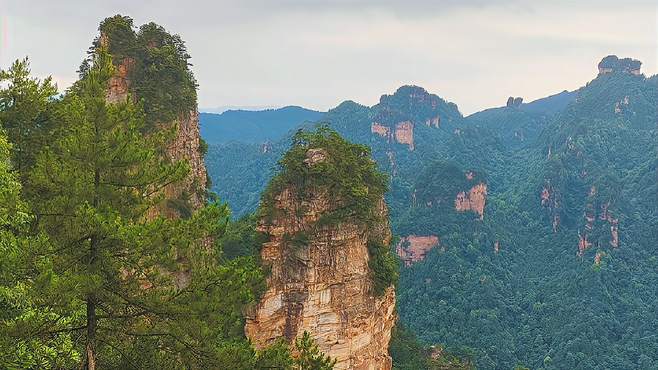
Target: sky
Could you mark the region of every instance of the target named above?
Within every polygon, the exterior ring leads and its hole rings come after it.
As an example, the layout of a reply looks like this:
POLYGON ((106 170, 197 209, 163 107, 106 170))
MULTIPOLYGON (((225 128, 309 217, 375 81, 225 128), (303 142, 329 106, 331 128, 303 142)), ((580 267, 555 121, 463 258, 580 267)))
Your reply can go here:
POLYGON ((61 90, 69 86, 77 77, 76 71, 97 32, 98 24, 106 17, 118 14, 131 16, 137 25, 153 21, 185 39, 199 86, 199 106, 204 110, 225 107, 273 107, 296 105, 319 110, 328 110, 346 99, 373 106, 381 95, 393 93, 400 85, 414 84, 457 104, 465 114, 504 104, 508 96, 520 96, 529 101, 562 91, 576 89, 596 77, 596 66, 602 57, 611 54, 642 60, 642 71, 649 76, 658 73, 658 3, 654 0, 524 0, 288 0, 276 1, 254 0, 129 0, 0 0, 0 68, 6 69, 15 59, 29 56, 33 74, 39 77, 52 76, 61 90))

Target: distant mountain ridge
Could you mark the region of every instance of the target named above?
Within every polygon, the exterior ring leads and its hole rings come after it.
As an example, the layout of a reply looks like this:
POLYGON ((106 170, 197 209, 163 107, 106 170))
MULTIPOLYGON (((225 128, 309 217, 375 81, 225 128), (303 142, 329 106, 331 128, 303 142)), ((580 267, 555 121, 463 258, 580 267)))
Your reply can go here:
POLYGON ((316 121, 325 113, 296 106, 288 106, 283 108, 252 111, 246 110, 229 110, 220 114, 208 113, 200 113, 201 136, 210 144, 221 144, 233 141, 248 143, 259 143, 278 140, 292 129, 307 121, 316 121))

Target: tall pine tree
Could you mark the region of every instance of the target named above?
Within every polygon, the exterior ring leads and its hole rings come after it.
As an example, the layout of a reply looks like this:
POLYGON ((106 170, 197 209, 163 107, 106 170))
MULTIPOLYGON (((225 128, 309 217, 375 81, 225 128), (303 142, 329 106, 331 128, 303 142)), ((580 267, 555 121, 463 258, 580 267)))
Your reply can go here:
POLYGON ((0 89, 0 123, 5 130, 12 145, 12 164, 24 180, 26 172, 34 165, 36 155, 47 141, 51 139, 49 133, 51 129, 52 114, 54 106, 53 98, 57 90, 50 77, 42 81, 36 78, 30 77, 29 60, 25 59, 15 61, 9 69, 0 71, 0 84, 6 84, 6 88, 0 89))
MULTIPOLYGON (((61 120, 55 141, 39 155, 30 177, 30 183, 38 197, 33 202, 41 229, 56 247, 53 257, 53 269, 65 282, 52 295, 51 306, 70 305, 70 301, 79 301, 83 309, 70 327, 84 343, 84 364, 87 369, 114 366, 127 349, 147 340, 153 346, 166 346, 170 341, 151 341, 155 337, 180 339, 175 329, 181 326, 160 324, 184 315, 187 307, 178 299, 183 293, 181 282, 191 279, 178 261, 204 266, 212 265, 212 249, 207 242, 209 235, 218 232, 227 212, 220 206, 210 206, 186 220, 169 220, 148 215, 163 200, 161 189, 184 178, 188 167, 185 162, 169 163, 160 152, 173 132, 164 131, 143 136, 144 115, 142 111, 130 101, 114 104, 106 102, 106 87, 114 69, 110 56, 103 50, 98 51, 87 74, 73 86, 63 101, 57 115, 61 120)), ((173 351, 181 348, 158 348, 173 351)))

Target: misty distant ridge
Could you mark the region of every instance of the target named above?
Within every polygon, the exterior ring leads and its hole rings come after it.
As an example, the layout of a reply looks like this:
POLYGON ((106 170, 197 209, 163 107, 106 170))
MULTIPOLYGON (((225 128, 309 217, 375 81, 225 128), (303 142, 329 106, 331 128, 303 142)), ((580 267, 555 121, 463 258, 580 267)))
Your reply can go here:
POLYGON ((318 121, 324 113, 296 106, 288 106, 283 108, 259 110, 228 110, 220 114, 208 113, 200 113, 200 126, 202 137, 210 144, 220 144, 235 141, 246 143, 259 143, 278 140, 292 129, 308 121, 318 121))
POLYGON ((235 110, 250 111, 258 111, 272 109, 277 109, 282 107, 277 106, 265 105, 224 105, 226 106, 210 107, 200 107, 198 112, 205 113, 221 114, 227 111, 235 110))
MULTIPOLYGON (((210 109, 200 109, 200 122, 202 138, 212 145, 223 144, 233 141, 252 144, 277 141, 282 138, 291 130, 307 122, 319 121, 326 112, 317 111, 299 106, 287 106, 279 108, 252 106, 217 107, 214 112, 210 109)), ((536 114, 553 114, 562 110, 576 97, 576 91, 564 91, 526 103, 521 103, 513 108, 536 114)), ((466 117, 474 116, 493 110, 511 108, 504 106, 494 108, 489 108, 472 114, 466 117)))

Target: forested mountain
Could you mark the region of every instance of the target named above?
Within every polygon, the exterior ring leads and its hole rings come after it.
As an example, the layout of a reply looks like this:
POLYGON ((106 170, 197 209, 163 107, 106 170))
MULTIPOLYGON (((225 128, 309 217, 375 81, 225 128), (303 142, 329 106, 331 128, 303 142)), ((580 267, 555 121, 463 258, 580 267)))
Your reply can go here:
MULTIPOLYGON (((398 288, 398 310, 402 322, 426 344, 440 344, 460 353, 471 353, 480 369, 510 369, 519 364, 535 369, 646 369, 658 366, 658 338, 653 334, 658 324, 656 296, 656 242, 658 238, 658 214, 656 112, 658 93, 655 76, 649 79, 640 73, 639 62, 610 56, 601 61, 598 76, 582 88, 526 104, 512 98, 507 105, 463 117, 455 105, 414 86, 405 86, 370 108, 348 100, 330 111, 320 120, 350 140, 370 146, 378 166, 392 177, 386 199, 390 209, 392 230, 399 240, 394 246, 403 264, 398 288)), ((287 148, 287 138, 277 143, 210 147, 207 163, 217 192, 231 204, 237 217, 253 210, 277 160, 287 148)))
MULTIPOLYGON (((205 149, 199 134, 195 82, 184 41, 153 22, 135 28, 130 17, 118 15, 103 20, 74 85, 59 95, 50 78, 40 80, 31 76, 27 59, 16 61, 8 70, 0 70, 0 280, 0 369, 245 369, 331 369, 334 361, 320 352, 314 338, 305 333, 289 345, 279 342, 255 349, 245 335, 245 314, 264 290, 266 273, 259 263, 257 249, 232 259, 222 253, 236 227, 229 225, 229 209, 208 192, 203 157, 205 149)), ((255 246, 241 239, 229 245, 245 251, 255 246)))
POLYGON ((256 112, 230 111, 220 115, 198 114, 196 81, 184 40, 152 22, 137 27, 129 16, 116 15, 103 20, 71 87, 59 92, 51 78, 33 78, 26 57, 0 73, 0 369, 283 369, 288 370, 381 369, 656 369, 658 360, 658 76, 645 77, 639 61, 610 55, 599 61, 597 75, 585 86, 527 103, 520 97, 510 97, 504 105, 463 117, 457 105, 418 86, 403 86, 370 107, 348 100, 325 113, 294 107, 256 112))
POLYGON ((200 113, 200 128, 203 137, 210 145, 225 144, 231 141, 236 141, 246 143, 261 143, 278 141, 293 128, 307 121, 317 121, 324 113, 294 106, 288 106, 283 108, 258 111, 234 110, 229 110, 220 114, 208 113, 200 113))

